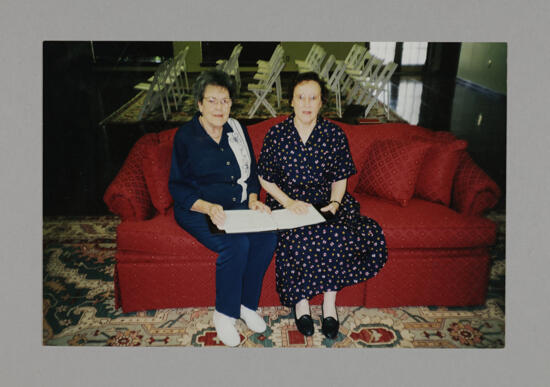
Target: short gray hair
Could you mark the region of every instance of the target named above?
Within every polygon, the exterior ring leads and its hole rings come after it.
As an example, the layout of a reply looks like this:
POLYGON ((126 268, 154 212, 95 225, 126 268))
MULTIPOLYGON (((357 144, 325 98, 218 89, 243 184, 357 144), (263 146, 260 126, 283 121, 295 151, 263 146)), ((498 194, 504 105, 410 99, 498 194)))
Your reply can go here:
POLYGON ((228 90, 231 99, 233 99, 235 94, 235 88, 234 83, 229 75, 224 72, 220 70, 209 70, 201 73, 196 80, 193 87, 193 94, 195 105, 197 107, 198 102, 202 101, 204 97, 204 93, 207 86, 212 85, 222 87, 228 90))

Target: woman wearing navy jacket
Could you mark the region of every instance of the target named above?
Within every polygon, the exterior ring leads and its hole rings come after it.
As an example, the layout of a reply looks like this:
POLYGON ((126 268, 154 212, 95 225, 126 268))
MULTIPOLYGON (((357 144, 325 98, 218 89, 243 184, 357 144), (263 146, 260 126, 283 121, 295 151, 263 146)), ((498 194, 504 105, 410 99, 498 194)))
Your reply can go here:
POLYGON ((262 332, 267 328, 264 320, 256 313, 264 275, 271 260, 277 243, 277 235, 272 233, 211 234, 204 213, 220 228, 225 220, 224 209, 249 209, 270 212, 270 208, 258 200, 260 186, 257 175, 255 158, 247 130, 235 120, 229 118, 234 92, 233 82, 225 73, 215 70, 201 73, 194 85, 194 97, 199 111, 191 121, 181 126, 175 134, 169 184, 170 192, 175 202, 174 209, 175 219, 179 225, 204 245, 219 254, 216 263, 216 304, 213 321, 219 339, 228 346, 237 346, 240 342, 240 336, 235 326, 236 319, 242 318, 250 329, 256 332, 262 332))

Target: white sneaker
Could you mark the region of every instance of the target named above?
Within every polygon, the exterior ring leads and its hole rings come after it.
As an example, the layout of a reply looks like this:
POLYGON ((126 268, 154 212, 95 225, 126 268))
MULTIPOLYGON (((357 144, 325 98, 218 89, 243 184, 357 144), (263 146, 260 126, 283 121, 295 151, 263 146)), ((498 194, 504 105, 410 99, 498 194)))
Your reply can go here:
POLYGON ((241 320, 242 318, 248 327, 248 328, 257 333, 261 333, 265 331, 267 327, 265 322, 261 316, 257 314, 257 312, 252 310, 248 308, 241 304, 240 314, 241 320))
POLYGON ((240 336, 235 326, 236 319, 230 317, 219 312, 215 310, 213 316, 213 320, 217 335, 218 338, 227 346, 234 347, 240 344, 240 336))

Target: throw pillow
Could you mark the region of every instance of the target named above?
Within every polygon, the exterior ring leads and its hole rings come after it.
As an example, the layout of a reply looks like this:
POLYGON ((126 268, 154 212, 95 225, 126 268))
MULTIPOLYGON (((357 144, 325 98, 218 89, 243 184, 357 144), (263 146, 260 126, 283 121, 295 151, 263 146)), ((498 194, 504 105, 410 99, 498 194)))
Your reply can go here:
POLYGON ((167 210, 173 205, 173 200, 168 188, 168 184, 170 172, 172 153, 172 142, 165 141, 158 144, 151 145, 146 149, 143 160, 143 167, 144 175, 153 205, 161 214, 166 214, 167 210))
POLYGON ((468 143, 463 140, 456 140, 451 142, 435 140, 430 140, 431 145, 425 156, 416 184, 414 196, 433 202, 442 204, 448 207, 450 205, 453 179, 459 163, 460 151, 466 149, 468 143))
POLYGON ((425 155, 431 144, 422 141, 400 140, 389 139, 376 141, 368 148, 367 153, 359 178, 359 182, 356 188, 356 192, 362 192, 395 201, 405 208, 413 195, 418 175, 425 155))

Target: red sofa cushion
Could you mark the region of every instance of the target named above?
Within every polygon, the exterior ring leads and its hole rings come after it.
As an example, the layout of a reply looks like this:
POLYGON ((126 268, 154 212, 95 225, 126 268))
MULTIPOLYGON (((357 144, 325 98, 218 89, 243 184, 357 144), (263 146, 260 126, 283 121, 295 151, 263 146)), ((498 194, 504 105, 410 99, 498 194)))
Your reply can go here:
POLYGON ((158 134, 159 144, 152 144, 147 147, 144 152, 143 163, 143 171, 145 179, 153 205, 159 213, 165 214, 172 205, 173 201, 169 191, 168 186, 171 164, 173 141, 177 128, 163 131, 158 134))
POLYGON ((492 245, 495 241, 496 231, 495 224, 486 218, 475 216, 466 216, 442 205, 430 202, 422 199, 412 198, 408 206, 403 208, 391 201, 364 194, 355 193, 354 195, 361 205, 361 213, 377 221, 384 231, 388 248, 393 249, 415 249, 430 248, 434 249, 457 248, 472 248, 492 245))
POLYGON ((160 213, 165 214, 173 203, 173 200, 168 189, 168 185, 170 169, 172 144, 166 143, 150 146, 146 149, 143 160, 143 172, 153 205, 160 213))
POLYGON ((374 142, 368 150, 364 164, 360 167, 359 181, 356 191, 376 195, 380 197, 398 202, 403 207, 407 206, 408 202, 413 195, 418 175, 426 152, 430 148, 430 144, 420 141, 398 140, 391 139, 374 142))
POLYGON ((117 233, 117 246, 118 250, 125 251, 140 252, 145 254, 143 259, 147 261, 154 261, 158 259, 165 261, 167 256, 173 256, 178 260, 203 260, 205 255, 210 255, 214 258, 216 254, 208 249, 178 225, 174 218, 173 207, 164 215, 159 214, 151 219, 143 221, 131 221, 123 222, 118 226, 117 233))
POLYGON ((146 219, 150 217, 154 214, 152 203, 143 173, 143 159, 145 151, 150 145, 158 143, 158 137, 157 133, 148 133, 142 137, 134 144, 121 169, 106 190, 104 197, 105 202, 111 211, 120 216, 123 220, 130 219, 146 219))
POLYGON ((434 202, 440 203, 448 207, 450 205, 453 179, 459 162, 460 151, 466 149, 468 143, 463 140, 458 140, 450 142, 443 141, 431 140, 431 146, 426 154, 419 173, 415 188, 414 196, 434 202))
POLYGON ((491 208, 497 204, 501 194, 500 187, 477 165, 466 151, 461 151, 460 156, 459 165, 456 172, 453 183, 454 187, 453 191, 452 208, 463 214, 470 215, 479 215, 488 209, 491 208))
MULTIPOLYGON (((489 220, 478 216, 465 216, 442 205, 415 198, 411 199, 409 205, 404 208, 391 201, 368 195, 354 194, 361 206, 361 213, 376 220, 384 230, 388 248, 393 249, 437 249, 474 248, 488 246, 494 243, 496 233, 495 224, 489 220)), ((144 253, 141 257, 144 261, 166 260, 168 256, 173 256, 175 260, 202 260, 206 255, 215 258, 216 254, 205 247, 189 234, 179 227, 174 219, 173 208, 164 215, 159 214, 152 219, 141 221, 125 221, 120 224, 117 231, 117 246, 119 251, 144 253)))

